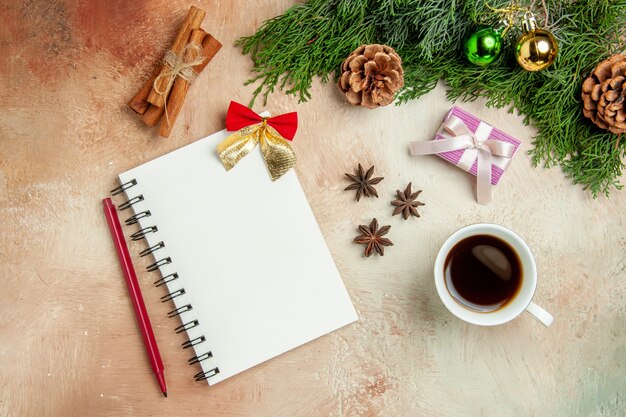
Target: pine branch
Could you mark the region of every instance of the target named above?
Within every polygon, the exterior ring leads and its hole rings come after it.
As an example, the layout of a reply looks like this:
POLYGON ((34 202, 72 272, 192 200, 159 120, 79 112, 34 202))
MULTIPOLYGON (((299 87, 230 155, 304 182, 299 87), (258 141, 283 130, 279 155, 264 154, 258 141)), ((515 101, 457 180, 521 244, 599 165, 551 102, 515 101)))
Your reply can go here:
MULTIPOLYGON (((531 123, 539 130, 530 152, 534 163, 547 166, 560 165, 565 173, 595 196, 599 193, 608 194, 611 188, 621 188, 619 181, 624 166, 623 159, 626 152, 626 141, 613 134, 599 130, 582 117, 580 90, 582 82, 599 61, 626 48, 626 0, 546 0, 548 20, 542 8, 535 10, 539 22, 553 32, 561 46, 557 60, 550 69, 536 73, 527 72, 518 67, 512 55, 506 53, 487 68, 474 67, 466 62, 461 52, 463 39, 476 23, 496 24, 497 19, 482 0, 311 0, 304 4, 294 6, 282 15, 267 21, 255 34, 237 41, 244 52, 253 58, 255 77, 248 83, 258 83, 251 105, 259 94, 265 97, 277 88, 304 101, 311 97, 309 92, 314 76, 320 76, 324 82, 338 70, 343 59, 360 44, 385 43, 395 48, 402 57, 405 71, 405 88, 398 95, 398 104, 418 98, 432 90, 441 78, 449 84, 448 99, 468 101, 484 96, 488 106, 517 110, 524 118, 524 123, 531 123)), ((509 0, 493 0, 488 3, 496 8, 508 5, 509 0)), ((510 51, 518 33, 512 29, 506 49, 510 51)))
POLYGON ((310 96, 309 92, 313 77, 320 76, 324 81, 328 81, 328 74, 335 71, 348 52, 364 43, 372 42, 374 38, 374 27, 367 17, 368 2, 314 0, 305 4, 292 7, 284 14, 265 22, 254 35, 237 40, 237 45, 241 46, 244 54, 250 54, 254 63, 254 71, 257 75, 246 83, 261 82, 255 91, 251 104, 260 93, 266 100, 268 95, 278 86, 287 93, 297 95, 300 101, 306 101, 310 96))

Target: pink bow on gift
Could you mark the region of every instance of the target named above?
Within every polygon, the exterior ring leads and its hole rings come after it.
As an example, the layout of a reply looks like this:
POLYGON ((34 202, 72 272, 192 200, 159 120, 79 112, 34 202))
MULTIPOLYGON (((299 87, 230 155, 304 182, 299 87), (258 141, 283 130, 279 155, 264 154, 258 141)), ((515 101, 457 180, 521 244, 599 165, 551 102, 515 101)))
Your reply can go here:
POLYGON ((423 155, 436 154, 458 150, 466 150, 457 164, 462 170, 469 171, 477 158, 477 201, 481 204, 489 203, 491 199, 491 181, 493 158, 498 157, 511 158, 515 152, 515 145, 488 138, 493 128, 482 121, 474 134, 461 119, 452 114, 443 125, 443 130, 452 137, 444 139, 421 142, 411 142, 410 147, 410 155, 423 155))

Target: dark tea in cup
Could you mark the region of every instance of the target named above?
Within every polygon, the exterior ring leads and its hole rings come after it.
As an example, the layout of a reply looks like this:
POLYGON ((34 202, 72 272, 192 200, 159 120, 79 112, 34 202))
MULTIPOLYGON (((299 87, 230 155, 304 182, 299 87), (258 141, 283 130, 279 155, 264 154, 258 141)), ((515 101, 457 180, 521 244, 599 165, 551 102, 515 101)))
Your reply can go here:
POLYGON ((520 257, 512 247, 505 241, 493 235, 479 234, 467 237, 457 242, 448 252, 444 265, 444 274, 446 287, 453 298, 459 303, 467 308, 480 312, 489 312, 497 310, 503 307, 517 295, 522 285, 523 275, 523 269, 520 257))
POLYGON ((522 238, 512 231, 499 225, 482 223, 466 226, 452 233, 443 243, 436 257, 433 270, 436 290, 439 297, 445 306, 452 314, 468 323, 484 326, 493 326, 507 323, 526 311, 546 326, 552 323, 553 317, 545 310, 532 301, 537 285, 537 269, 534 257, 529 247, 522 238))

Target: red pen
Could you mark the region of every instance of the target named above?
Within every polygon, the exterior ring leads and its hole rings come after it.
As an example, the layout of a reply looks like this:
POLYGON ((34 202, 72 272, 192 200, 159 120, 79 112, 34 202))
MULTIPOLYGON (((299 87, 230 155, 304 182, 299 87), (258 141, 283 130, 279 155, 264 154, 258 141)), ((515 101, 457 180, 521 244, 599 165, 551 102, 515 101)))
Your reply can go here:
POLYGON ((163 365, 143 298, 122 230, 117 211, 110 198, 106 198, 102 200, 104 211, 120 264, 122 268, 136 316, 143 338, 144 343, 151 365, 153 371, 156 377, 163 395, 167 398, 167 392, 164 374, 164 369, 163 365))

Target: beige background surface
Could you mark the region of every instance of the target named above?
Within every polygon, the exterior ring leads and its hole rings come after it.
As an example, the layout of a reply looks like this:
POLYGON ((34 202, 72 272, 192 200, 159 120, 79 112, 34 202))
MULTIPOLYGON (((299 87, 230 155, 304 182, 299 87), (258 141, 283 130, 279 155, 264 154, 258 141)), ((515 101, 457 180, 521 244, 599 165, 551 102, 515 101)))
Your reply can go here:
MULTIPOLYGON (((522 140, 522 148, 486 207, 474 202, 471 177, 435 157, 410 158, 407 153, 407 142, 429 138, 449 106, 442 87, 412 104, 370 111, 347 106, 332 85, 315 84, 312 101, 298 105, 293 98, 274 93, 266 107, 274 113, 297 110, 302 121, 294 145, 299 157, 297 172, 360 317, 360 321, 211 388, 191 378, 200 368, 187 366, 188 353, 179 348, 185 337, 173 333, 176 324, 164 315, 172 307, 158 302, 164 291, 151 285, 154 275, 141 271, 148 260, 136 264, 165 365, 170 397, 163 399, 151 374, 99 202, 115 186, 116 174, 222 128, 229 99, 247 103, 253 88, 243 86, 252 64, 232 43, 290 5, 290 1, 237 2, 233 0, 196 2, 208 11, 203 26, 224 43, 224 47, 192 89, 171 139, 159 139, 123 107, 169 43, 190 2, 182 0, 124 1, 0 0, 0 75, 3 86, 0 90, 0 416, 425 416, 623 416, 626 410, 624 365, 626 361, 625 307, 626 230, 623 215, 626 191, 595 200, 556 170, 532 169, 527 154, 533 132, 507 111, 487 110, 480 101, 462 106, 522 140), (556 316, 549 330, 527 315, 498 328, 480 328, 460 322, 447 312, 436 296, 431 269, 438 246, 455 229, 474 222, 493 222, 512 228, 526 240, 536 255, 540 278, 535 300, 556 316), (396 244, 382 257, 362 258, 362 247, 351 243, 357 226, 375 217, 391 226, 390 237, 396 244), (380 198, 354 203, 342 175, 358 163, 373 164, 385 179, 378 187, 380 198), (391 216, 393 192, 410 181, 423 190, 423 218, 407 221, 391 216)), ((140 243, 130 245, 135 256, 143 247, 140 243)))

